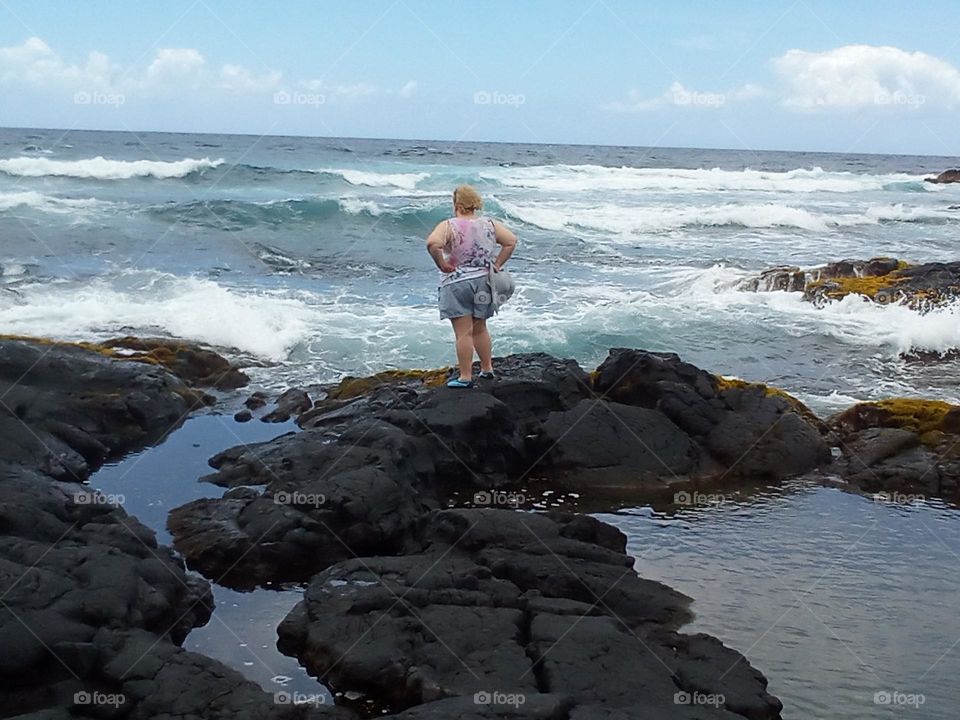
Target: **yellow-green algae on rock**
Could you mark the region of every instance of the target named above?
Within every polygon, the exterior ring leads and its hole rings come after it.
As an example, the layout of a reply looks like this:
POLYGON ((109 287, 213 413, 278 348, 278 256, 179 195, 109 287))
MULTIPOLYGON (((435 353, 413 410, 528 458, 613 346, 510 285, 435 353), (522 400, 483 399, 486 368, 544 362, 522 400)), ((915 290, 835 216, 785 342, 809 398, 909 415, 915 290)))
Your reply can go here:
POLYGON ((807 292, 817 292, 824 297, 832 299, 840 299, 851 294, 860 295, 875 300, 882 291, 888 291, 895 292, 899 283, 903 282, 903 279, 896 277, 895 272, 886 275, 863 277, 848 277, 814 281, 808 284, 807 292))
POLYGON ((443 384, 449 376, 450 368, 441 368, 429 370, 391 370, 383 371, 367 377, 344 377, 337 386, 328 391, 326 400, 341 400, 350 399, 364 395, 379 387, 418 381, 427 387, 437 387, 443 384))
POLYGON ((943 401, 911 398, 894 398, 877 401, 860 403, 835 416, 830 423, 842 430, 855 432, 868 427, 881 427, 907 429, 917 433, 925 443, 933 444, 939 441, 944 433, 960 433, 960 407, 943 401))
POLYGON ((232 366, 230 362, 214 351, 204 349, 181 340, 162 338, 140 338, 129 336, 111 339, 100 342, 72 341, 0 333, 0 340, 10 340, 62 347, 74 347, 118 360, 137 362, 162 367, 189 384, 197 386, 212 386, 224 389, 240 388, 248 382, 247 376, 232 366))
POLYGON ((753 388, 762 389, 765 395, 779 397, 785 400, 793 411, 819 428, 825 426, 823 422, 811 409, 798 399, 785 391, 781 389, 761 383, 747 381, 737 378, 733 378, 720 375, 712 375, 714 386, 718 394, 731 389, 746 389, 753 388))
POLYGON ((903 302, 913 309, 922 312, 955 301, 960 295, 960 262, 912 264, 896 260, 896 267, 885 273, 858 272, 840 275, 826 273, 812 278, 805 287, 804 299, 818 304, 852 295, 857 295, 881 304, 903 302))

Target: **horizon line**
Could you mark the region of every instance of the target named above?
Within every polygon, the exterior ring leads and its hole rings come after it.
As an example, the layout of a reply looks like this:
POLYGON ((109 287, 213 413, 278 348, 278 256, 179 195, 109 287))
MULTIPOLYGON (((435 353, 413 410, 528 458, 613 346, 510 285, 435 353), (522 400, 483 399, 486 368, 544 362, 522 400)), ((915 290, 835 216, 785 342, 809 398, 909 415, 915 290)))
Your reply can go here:
POLYGON ((334 140, 360 140, 412 142, 445 143, 451 145, 474 144, 507 145, 532 145, 550 147, 585 147, 665 150, 694 150, 732 152, 767 153, 780 153, 846 156, 856 155, 916 158, 956 158, 960 156, 952 155, 921 154, 893 152, 844 152, 820 150, 796 150, 761 148, 733 148, 686 146, 629 145, 605 143, 587 143, 490 140, 451 140, 424 138, 382 137, 364 136, 343 136, 238 132, 188 131, 173 130, 78 128, 71 128, 11 126, 0 125, 0 130, 38 130, 68 133, 75 132, 110 133, 186 135, 242 137, 315 139, 334 140))

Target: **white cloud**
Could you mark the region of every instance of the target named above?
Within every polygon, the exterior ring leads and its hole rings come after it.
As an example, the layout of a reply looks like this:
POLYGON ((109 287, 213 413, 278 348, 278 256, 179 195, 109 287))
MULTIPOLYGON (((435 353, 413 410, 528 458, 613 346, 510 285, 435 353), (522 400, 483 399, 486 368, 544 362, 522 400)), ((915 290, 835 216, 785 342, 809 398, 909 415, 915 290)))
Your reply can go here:
POLYGON ((158 50, 155 58, 146 70, 146 80, 153 82, 163 82, 170 79, 179 80, 183 78, 195 77, 205 66, 205 60, 198 50, 189 48, 167 48, 158 50))
POLYGON ((891 46, 849 45, 818 53, 792 49, 773 61, 774 68, 788 85, 782 102, 784 106, 804 111, 812 111, 833 109, 851 110, 888 105, 916 108, 923 105, 951 108, 960 102, 960 71, 949 63, 921 52, 909 52, 891 46))
POLYGON ((312 92, 319 92, 329 97, 338 97, 346 99, 356 99, 376 95, 381 92, 380 88, 375 85, 367 83, 343 84, 327 84, 323 79, 312 79, 299 82, 299 87, 312 92))
POLYGON ((636 90, 630 90, 625 100, 612 102, 605 106, 608 110, 619 112, 644 112, 668 107, 691 108, 718 108, 732 101, 744 101, 763 95, 763 89, 758 85, 751 83, 723 92, 700 91, 689 89, 677 80, 662 94, 652 97, 648 97, 636 90))
POLYGON ((655 109, 663 105, 663 97, 659 96, 652 98, 647 97, 635 89, 630 89, 625 100, 614 101, 606 105, 606 109, 618 112, 641 112, 655 109))
MULTIPOLYGON (((286 85, 321 91, 327 96, 351 99, 367 97, 380 92, 376 86, 365 83, 329 85, 317 80, 285 84, 281 72, 274 70, 257 73, 240 64, 225 64, 219 68, 211 67, 199 50, 192 48, 163 48, 158 50, 145 68, 125 68, 113 63, 101 52, 91 52, 83 64, 72 64, 65 61, 40 38, 31 37, 19 46, 0 47, 0 83, 20 83, 52 92, 98 92, 118 94, 167 97, 186 90, 238 94, 273 93, 286 85)), ((411 94, 417 85, 411 80, 399 92, 411 94)))
POLYGON ((270 71, 261 75, 256 75, 240 65, 227 64, 221 68, 219 80, 219 87, 231 92, 240 93, 270 92, 278 88, 282 79, 282 74, 278 71, 270 71))
POLYGON ((113 92, 124 93, 137 92, 142 93, 163 92, 171 90, 181 91, 185 89, 196 90, 209 84, 209 78, 205 60, 198 50, 190 48, 162 48, 157 50, 154 58, 143 74, 136 76, 126 75, 116 87, 109 88, 113 92))
POLYGON ((54 84, 61 89, 65 87, 76 89, 82 83, 86 89, 109 90, 114 78, 119 75, 120 69, 110 63, 109 58, 103 54, 95 51, 89 54, 84 64, 80 65, 66 63, 39 37, 30 37, 22 45, 9 47, 0 47, 0 82, 18 82, 36 85, 54 84))
POLYGON ((330 89, 334 95, 351 99, 355 99, 370 96, 375 94, 379 91, 376 86, 366 83, 356 83, 348 85, 333 85, 330 89))
POLYGON ((399 96, 404 98, 408 98, 412 96, 418 87, 418 83, 412 80, 404 84, 402 88, 398 92, 399 96))

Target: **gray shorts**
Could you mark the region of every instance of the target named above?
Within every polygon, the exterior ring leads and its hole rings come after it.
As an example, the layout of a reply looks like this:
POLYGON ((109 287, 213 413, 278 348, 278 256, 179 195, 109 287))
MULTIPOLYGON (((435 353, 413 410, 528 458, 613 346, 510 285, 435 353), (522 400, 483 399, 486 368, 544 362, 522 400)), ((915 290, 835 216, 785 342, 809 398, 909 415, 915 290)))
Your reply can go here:
POLYGON ((494 312, 488 280, 485 276, 454 282, 438 288, 440 319, 448 319, 465 316, 471 316, 478 319, 487 319, 493 316, 494 312))

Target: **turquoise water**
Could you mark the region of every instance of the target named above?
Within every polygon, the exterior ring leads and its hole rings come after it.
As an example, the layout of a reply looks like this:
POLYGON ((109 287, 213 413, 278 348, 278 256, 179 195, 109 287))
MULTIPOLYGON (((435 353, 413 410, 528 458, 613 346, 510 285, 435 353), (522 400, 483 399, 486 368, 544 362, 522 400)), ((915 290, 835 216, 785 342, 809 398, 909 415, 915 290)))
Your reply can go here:
POLYGON ((818 310, 793 295, 738 293, 737 281, 763 268, 786 263, 810 266, 840 258, 890 254, 913 261, 953 259, 960 187, 923 184, 922 178, 952 164, 949 158, 373 140, 12 130, 0 130, 0 234, 4 239, 0 293, 0 325, 5 331, 89 339, 122 333, 174 335, 208 342, 270 368, 254 371, 257 382, 273 388, 394 367, 446 365, 452 359, 448 328, 436 318, 435 271, 423 248, 424 236, 449 210, 449 191, 459 182, 474 182, 487 199, 487 211, 516 229, 522 244, 511 264, 521 290, 493 325, 498 352, 543 350, 594 365, 612 345, 675 351, 705 368, 784 386, 823 411, 837 410, 858 398, 914 393, 959 400, 957 361, 917 363, 900 359, 909 350, 946 351, 960 347, 957 307, 922 316, 903 307, 878 307, 853 298, 818 310))
MULTIPOLYGON (((852 297, 818 310, 787 293, 740 293, 736 282, 774 264, 810 266, 845 257, 895 256, 914 261, 954 260, 960 187, 925 185, 922 178, 951 166, 951 158, 297 138, 3 129, 0 135, 0 331, 72 339, 95 339, 124 334, 176 336, 208 343, 249 367, 255 384, 273 390, 395 367, 436 367, 453 361, 449 329, 436 318, 436 272, 423 248, 424 236, 446 214, 453 185, 472 181, 486 197, 487 211, 515 229, 522 243, 511 265, 520 290, 492 324, 496 352, 544 351, 594 366, 612 346, 674 351, 703 368, 784 387, 825 415, 861 399, 916 394, 960 403, 960 359, 918 362, 903 356, 913 351, 946 352, 960 348, 960 317, 956 306, 921 315, 901 306, 877 306, 852 297)), ((952 717, 951 678, 956 676, 958 531, 956 511, 940 506, 892 507, 827 488, 800 486, 671 516, 640 509, 605 517, 627 531, 641 574, 662 579, 695 598, 696 627, 718 635, 762 669, 792 718, 952 717), (891 703, 920 693, 926 698, 917 708, 891 703), (888 692, 891 705, 875 704, 873 696, 888 692)), ((126 509, 157 530, 163 542, 168 509, 220 489, 194 483, 209 456, 226 447, 270 437, 284 429, 210 415, 194 418, 162 444, 98 472, 92 485, 126 497, 126 509)), ((317 683, 273 647, 275 625, 299 596, 296 588, 237 594, 219 588, 216 620, 191 634, 188 643, 233 665, 267 688, 317 692, 317 683)))

